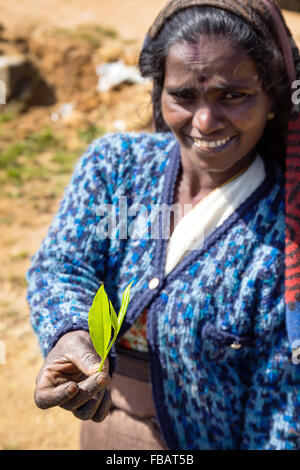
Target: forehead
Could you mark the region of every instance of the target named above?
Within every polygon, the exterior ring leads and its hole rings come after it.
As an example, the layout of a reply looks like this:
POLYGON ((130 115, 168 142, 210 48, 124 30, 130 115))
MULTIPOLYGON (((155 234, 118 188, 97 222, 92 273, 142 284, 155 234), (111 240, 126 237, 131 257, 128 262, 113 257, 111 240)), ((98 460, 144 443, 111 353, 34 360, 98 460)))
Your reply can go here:
POLYGON ((206 37, 199 37, 198 43, 187 43, 185 42, 172 45, 168 53, 166 60, 165 77, 168 82, 172 82, 180 80, 189 80, 192 76, 197 78, 197 83, 202 83, 217 79, 237 83, 241 81, 254 82, 258 82, 258 74, 255 64, 244 50, 240 48, 233 47, 229 42, 218 39, 210 39, 206 37))

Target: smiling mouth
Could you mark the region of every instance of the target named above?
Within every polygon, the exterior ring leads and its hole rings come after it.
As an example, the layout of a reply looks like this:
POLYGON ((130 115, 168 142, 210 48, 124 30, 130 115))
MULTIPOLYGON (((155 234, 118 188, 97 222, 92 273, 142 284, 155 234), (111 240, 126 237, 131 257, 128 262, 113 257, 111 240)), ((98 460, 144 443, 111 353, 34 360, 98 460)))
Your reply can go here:
POLYGON ((194 144, 197 148, 204 149, 217 149, 221 148, 231 141, 234 137, 235 136, 233 136, 225 139, 213 141, 207 141, 202 139, 192 138, 194 144))

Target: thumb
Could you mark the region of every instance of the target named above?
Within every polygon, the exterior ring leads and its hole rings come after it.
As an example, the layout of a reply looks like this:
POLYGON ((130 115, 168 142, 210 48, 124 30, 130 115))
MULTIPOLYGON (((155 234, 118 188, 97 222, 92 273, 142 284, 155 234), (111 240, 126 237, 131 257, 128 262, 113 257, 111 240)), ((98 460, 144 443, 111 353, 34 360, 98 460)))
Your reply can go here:
MULTIPOLYGON (((86 337, 81 339, 81 340, 75 349, 74 354, 73 362, 86 376, 90 376, 98 372, 101 362, 101 357, 97 353, 91 341, 90 337, 86 337)), ((101 371, 101 375, 108 377, 109 369, 109 362, 107 358, 102 367, 101 371)))
POLYGON ((80 359, 80 368, 85 375, 90 376, 98 372, 100 366, 101 360, 101 359, 98 355, 98 354, 92 351, 85 351, 82 355, 80 359))

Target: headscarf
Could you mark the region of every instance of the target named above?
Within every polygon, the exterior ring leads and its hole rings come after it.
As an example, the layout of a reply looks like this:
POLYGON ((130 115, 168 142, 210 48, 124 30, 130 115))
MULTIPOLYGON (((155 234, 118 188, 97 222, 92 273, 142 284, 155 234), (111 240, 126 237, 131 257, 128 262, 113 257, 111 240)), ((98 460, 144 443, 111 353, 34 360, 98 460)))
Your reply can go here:
MULTIPOLYGON (((300 345, 300 107, 296 100, 293 104, 288 127, 288 136, 286 144, 285 175, 285 288, 286 323, 288 338, 292 350, 298 353, 300 345)), ((291 95, 295 92, 295 88, 300 85, 300 55, 291 33, 285 21, 280 8, 275 0, 170 0, 161 11, 148 31, 145 43, 156 38, 166 21, 173 15, 183 9, 196 6, 208 6, 220 8, 239 17, 262 35, 265 41, 274 40, 285 60, 287 74, 291 85, 291 95)))

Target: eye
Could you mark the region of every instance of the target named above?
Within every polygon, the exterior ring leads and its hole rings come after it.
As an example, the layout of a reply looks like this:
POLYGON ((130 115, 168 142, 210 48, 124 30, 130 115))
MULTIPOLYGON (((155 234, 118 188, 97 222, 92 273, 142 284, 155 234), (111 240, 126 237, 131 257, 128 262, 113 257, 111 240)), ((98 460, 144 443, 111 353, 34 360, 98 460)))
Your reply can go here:
POLYGON ((195 97, 194 93, 192 91, 188 90, 180 90, 176 91, 172 91, 168 93, 174 98, 180 100, 193 100, 195 97))
POLYGON ((242 92, 238 92, 230 91, 231 92, 226 92, 224 95, 223 94, 221 99, 227 101, 239 101, 247 99, 249 95, 246 93, 242 92))

